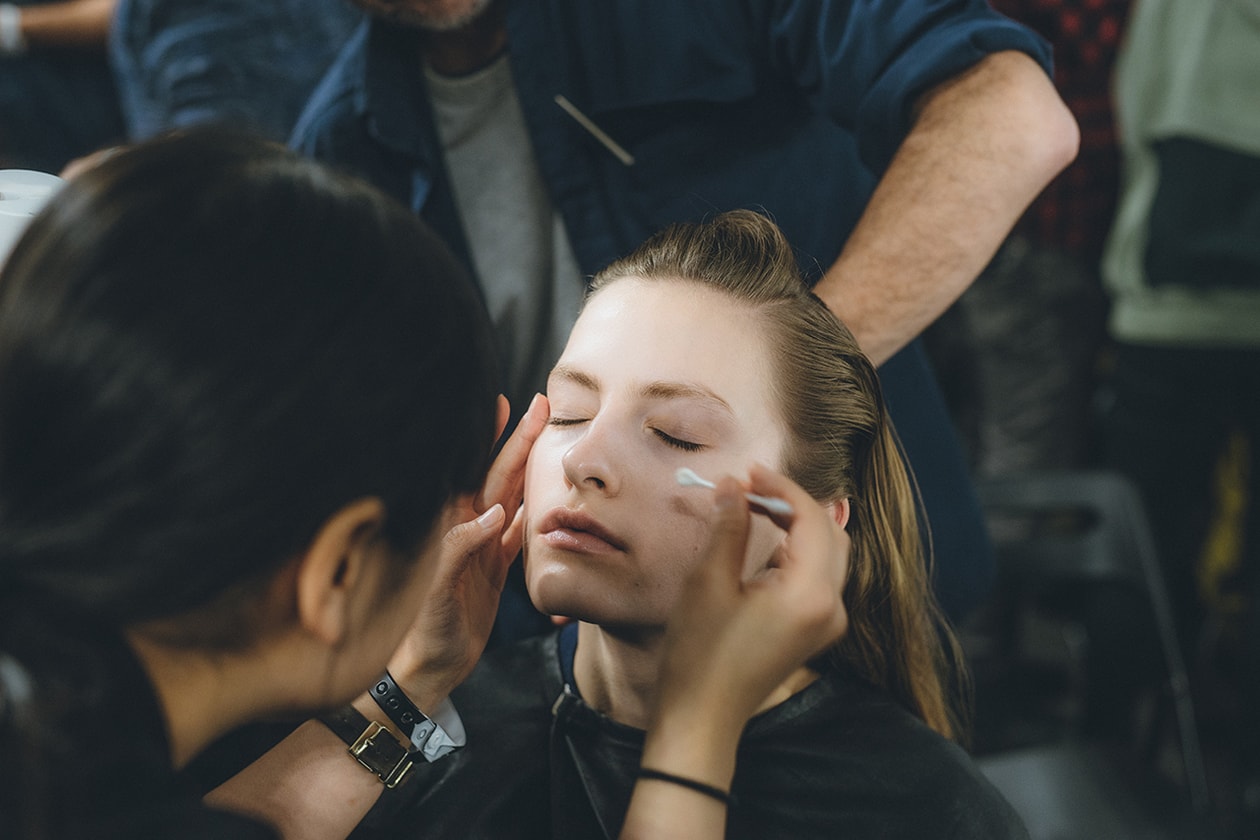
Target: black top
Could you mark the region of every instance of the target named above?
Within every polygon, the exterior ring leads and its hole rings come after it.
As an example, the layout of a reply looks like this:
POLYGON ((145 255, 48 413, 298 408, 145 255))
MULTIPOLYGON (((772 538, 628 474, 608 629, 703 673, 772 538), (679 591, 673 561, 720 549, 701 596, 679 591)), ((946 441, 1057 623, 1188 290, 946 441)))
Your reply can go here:
POLYGON ((195 787, 173 771, 163 719, 152 685, 126 642, 115 632, 53 604, 11 592, 0 596, 0 838, 27 838, 232 838, 236 840, 270 840, 277 835, 268 827, 241 817, 203 807, 195 787))
MULTIPOLYGON (((554 634, 491 651, 454 697, 469 733, 469 746, 442 761, 416 768, 415 778, 381 802, 354 837, 585 838, 616 837, 627 809, 645 733, 615 722, 586 705, 564 679, 573 651, 554 634)), ((882 692, 854 676, 832 672, 750 722, 740 743, 727 836, 733 838, 941 838, 969 840, 1028 837, 1019 817, 958 746, 938 735, 882 692)), ((561 632, 575 635, 576 625, 561 632)))

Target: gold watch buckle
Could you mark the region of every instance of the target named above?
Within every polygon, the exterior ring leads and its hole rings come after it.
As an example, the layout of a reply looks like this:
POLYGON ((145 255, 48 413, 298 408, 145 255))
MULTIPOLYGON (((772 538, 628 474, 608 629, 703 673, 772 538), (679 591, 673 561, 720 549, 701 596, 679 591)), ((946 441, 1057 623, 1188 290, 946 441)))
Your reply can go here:
POLYGON ((372 720, 348 750, 360 764, 377 775, 387 788, 392 789, 398 785, 414 765, 405 751, 395 766, 387 773, 382 773, 381 769, 375 767, 363 758, 364 753, 377 747, 376 738, 383 733, 391 742, 396 744, 396 740, 384 725, 372 720))

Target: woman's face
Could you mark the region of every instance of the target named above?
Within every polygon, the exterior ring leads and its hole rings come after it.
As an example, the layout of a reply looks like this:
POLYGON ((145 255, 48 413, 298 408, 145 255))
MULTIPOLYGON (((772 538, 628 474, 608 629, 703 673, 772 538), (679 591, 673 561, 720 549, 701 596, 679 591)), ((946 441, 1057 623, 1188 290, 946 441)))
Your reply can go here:
MULTIPOLYGON (((662 626, 676 600, 681 584, 707 544, 712 491, 677 485, 674 472, 684 466, 713 481, 727 473, 744 479, 753 460, 778 468, 785 436, 769 386, 771 365, 761 326, 747 305, 696 283, 626 278, 607 287, 587 303, 547 384, 552 418, 532 450, 527 469, 525 496, 525 576, 532 599, 540 610, 608 626, 662 626)), ((765 517, 754 516, 745 575, 764 567, 783 536, 765 517)))

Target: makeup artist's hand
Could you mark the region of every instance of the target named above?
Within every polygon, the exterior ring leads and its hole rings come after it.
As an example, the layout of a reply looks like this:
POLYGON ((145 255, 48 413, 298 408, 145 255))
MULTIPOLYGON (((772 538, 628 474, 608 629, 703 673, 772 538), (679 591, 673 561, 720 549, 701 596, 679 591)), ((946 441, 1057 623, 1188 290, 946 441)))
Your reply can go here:
MULTIPOLYGON (((391 673, 414 703, 422 709, 432 708, 466 678, 481 655, 492 628, 508 569, 520 550, 522 534, 520 514, 527 457, 550 412, 545 396, 537 395, 489 470, 479 495, 460 499, 451 517, 458 523, 443 535, 438 569, 414 624, 388 666, 391 673)), ((500 431, 507 422, 508 412, 507 400, 500 398, 500 431)))
POLYGON ((840 638, 847 628, 847 616, 841 597, 848 570, 849 539, 830 509, 819 504, 792 481, 759 465, 751 470, 748 489, 729 478, 718 483, 709 553, 688 582, 667 630, 667 652, 662 679, 661 708, 689 701, 720 706, 740 727, 761 705, 772 690, 809 659, 840 638), (769 569, 750 580, 741 580, 750 516, 743 490, 785 499, 793 506, 793 514, 768 514, 788 534, 769 569))
MULTIPOLYGON (((815 655, 840 638, 847 629, 847 616, 841 597, 847 575, 850 542, 832 510, 819 504, 793 482, 764 468, 753 467, 748 488, 727 477, 717 483, 709 551, 687 582, 667 627, 664 660, 658 683, 658 696, 643 755, 642 766, 728 791, 734 774, 736 748, 745 724, 775 689, 815 655), (768 569, 749 580, 741 579, 750 520, 746 491, 787 500, 795 513, 769 515, 787 533, 787 539, 768 569)), ((699 836, 721 830, 726 814, 720 803, 678 785, 639 781, 621 837, 699 836)))

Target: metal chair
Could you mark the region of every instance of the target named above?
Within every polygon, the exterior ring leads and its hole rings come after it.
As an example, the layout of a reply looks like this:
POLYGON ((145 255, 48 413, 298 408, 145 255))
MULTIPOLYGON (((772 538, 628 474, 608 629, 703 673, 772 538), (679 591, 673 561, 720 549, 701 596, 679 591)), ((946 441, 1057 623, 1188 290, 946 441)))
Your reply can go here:
MULTIPOLYGON (((995 615, 1003 616, 990 646, 999 667, 994 672, 1009 677, 1020 655, 1021 612, 1031 600, 1049 593, 1077 592, 1094 585, 1130 587, 1146 604, 1161 655, 1152 680, 1162 686, 1162 707, 1170 710, 1178 745, 1180 780, 1165 785, 1138 750, 1123 751, 1070 727, 1043 731, 1040 742, 1000 746, 977 754, 981 768, 1022 814, 1034 839, 1103 838, 1210 838, 1208 786, 1186 668, 1149 525, 1140 498, 1131 482, 1117 473, 1102 471, 1066 471, 1019 474, 979 481, 978 488, 998 557, 1000 586, 995 615)), ((1074 656, 1089 657, 1090 639, 1074 646, 1074 656)), ((977 677, 977 696, 987 688, 977 677)))

